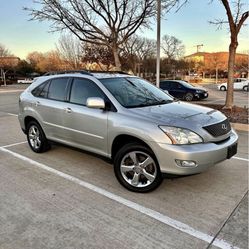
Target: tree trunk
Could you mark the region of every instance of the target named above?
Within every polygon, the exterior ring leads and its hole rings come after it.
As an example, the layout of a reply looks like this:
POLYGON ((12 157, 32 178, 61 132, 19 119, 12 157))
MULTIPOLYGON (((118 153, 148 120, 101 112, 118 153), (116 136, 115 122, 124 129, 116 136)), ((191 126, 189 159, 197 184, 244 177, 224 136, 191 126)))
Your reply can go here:
POLYGON ((3 76, 4 86, 6 86, 6 72, 3 71, 3 76))
POLYGON ((121 67, 121 62, 120 61, 118 48, 115 46, 113 46, 113 53, 115 64, 116 69, 117 71, 121 71, 122 70, 121 67))
POLYGON ((216 65, 216 85, 218 82, 218 67, 216 65))
POLYGON ((232 109, 233 103, 233 97, 234 73, 234 69, 236 50, 238 45, 237 38, 236 36, 236 39, 231 39, 231 42, 229 48, 229 52, 228 69, 228 77, 227 88, 226 99, 225 108, 230 109, 232 109))

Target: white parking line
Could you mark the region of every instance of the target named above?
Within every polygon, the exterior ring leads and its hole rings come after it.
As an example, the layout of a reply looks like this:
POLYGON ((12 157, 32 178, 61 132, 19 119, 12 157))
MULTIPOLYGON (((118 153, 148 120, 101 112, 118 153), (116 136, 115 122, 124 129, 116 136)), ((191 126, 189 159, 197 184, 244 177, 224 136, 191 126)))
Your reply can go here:
POLYGON ((10 93, 23 92, 24 90, 25 89, 21 89, 19 90, 0 90, 0 93, 10 93))
MULTIPOLYGON (((112 193, 94 185, 62 172, 43 164, 24 156, 14 152, 0 146, 0 151, 10 154, 15 157, 19 159, 27 162, 39 168, 47 171, 79 185, 97 193, 130 208, 146 215, 175 229, 192 236, 208 243, 211 243, 214 237, 202 232, 197 230, 190 226, 186 224, 171 218, 156 211, 145 207, 141 205, 129 200, 112 193)), ((231 248, 237 248, 225 241, 220 239, 215 239, 213 243, 217 247, 226 249, 231 248)))
POLYGON ((12 144, 2 146, 2 148, 7 148, 15 146, 22 144, 27 143, 27 141, 22 141, 24 142, 20 142, 12 144))
POLYGON ((232 157, 232 159, 240 160, 249 162, 249 159, 238 157, 232 157))
POLYGON ((7 113, 9 115, 17 117, 18 115, 17 114, 7 113))

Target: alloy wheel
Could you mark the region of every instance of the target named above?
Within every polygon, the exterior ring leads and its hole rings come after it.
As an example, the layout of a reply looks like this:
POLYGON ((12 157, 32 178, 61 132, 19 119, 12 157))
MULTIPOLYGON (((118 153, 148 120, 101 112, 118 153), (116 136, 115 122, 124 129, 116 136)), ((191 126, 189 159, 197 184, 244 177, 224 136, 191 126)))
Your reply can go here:
POLYGON ((31 126, 30 126, 28 134, 29 141, 31 146, 35 149, 36 149, 36 150, 40 148, 41 144, 41 139, 39 130, 37 126, 33 125, 31 126))
POLYGON ((120 167, 120 171, 123 178, 127 183, 134 187, 141 188, 146 187, 152 184, 156 178, 157 174, 157 169, 156 164, 154 160, 151 156, 144 152, 140 151, 133 151, 124 155, 124 156, 121 161, 120 167))

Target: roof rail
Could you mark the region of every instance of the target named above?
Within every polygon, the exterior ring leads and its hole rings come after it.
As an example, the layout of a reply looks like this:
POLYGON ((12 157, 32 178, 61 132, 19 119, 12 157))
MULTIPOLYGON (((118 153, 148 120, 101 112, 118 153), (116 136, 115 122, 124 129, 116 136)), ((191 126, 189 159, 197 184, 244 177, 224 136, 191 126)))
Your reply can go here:
POLYGON ((128 75, 130 74, 122 71, 101 71, 89 70, 90 73, 100 73, 115 74, 124 74, 128 75))
POLYGON ((65 70, 63 71, 53 71, 45 73, 43 76, 47 76, 61 74, 71 74, 76 73, 88 75, 92 76, 92 74, 90 72, 82 70, 65 70))

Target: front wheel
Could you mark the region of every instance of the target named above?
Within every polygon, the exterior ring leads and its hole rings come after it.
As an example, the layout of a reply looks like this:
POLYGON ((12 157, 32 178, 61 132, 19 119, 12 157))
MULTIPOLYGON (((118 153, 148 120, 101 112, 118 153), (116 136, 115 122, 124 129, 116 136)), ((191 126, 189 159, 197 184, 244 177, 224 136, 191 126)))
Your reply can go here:
POLYGON ((225 86, 221 86, 220 89, 222 91, 226 91, 226 87, 225 86))
POLYGON ((131 143, 126 145, 120 149, 115 157, 114 162, 114 171, 117 178, 120 183, 126 188, 131 191, 138 192, 148 192, 153 190, 159 186, 162 181, 162 177, 160 169, 158 163, 154 154, 150 149, 142 145, 135 143, 131 143))
POLYGON ((195 96, 191 93, 187 93, 185 96, 185 100, 188 101, 192 101, 194 97, 195 96))

